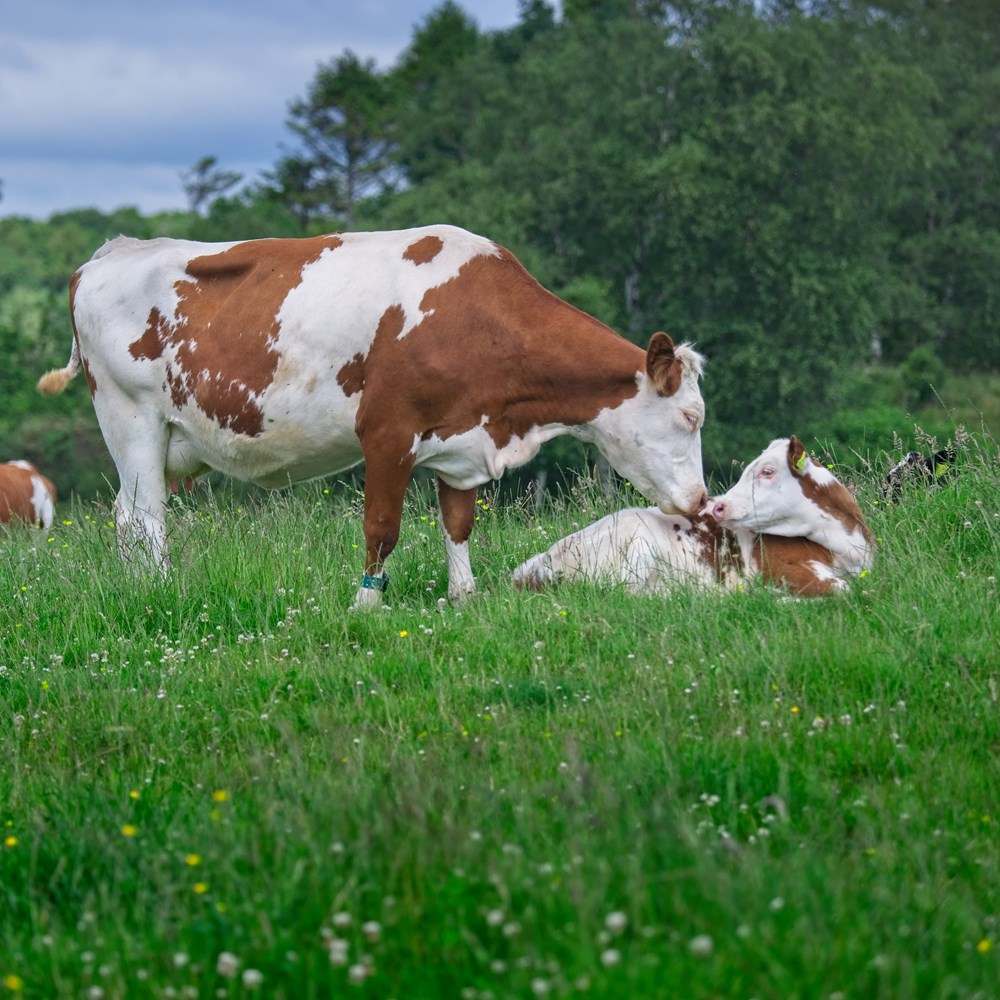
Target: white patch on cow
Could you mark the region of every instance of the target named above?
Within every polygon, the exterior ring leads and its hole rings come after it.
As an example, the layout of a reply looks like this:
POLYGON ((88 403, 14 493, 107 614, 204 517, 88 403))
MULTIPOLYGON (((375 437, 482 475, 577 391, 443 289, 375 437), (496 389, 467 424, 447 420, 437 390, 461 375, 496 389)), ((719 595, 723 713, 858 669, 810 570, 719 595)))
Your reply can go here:
POLYGON ((505 446, 498 448, 486 428, 489 419, 484 416, 478 426, 465 432, 442 439, 435 434, 423 439, 416 433, 411 449, 416 465, 431 467, 448 485, 458 489, 468 489, 476 487, 491 479, 499 479, 507 470, 521 465, 534 457, 545 442, 561 434, 575 430, 560 424, 545 425, 534 428, 523 437, 513 436, 505 446))
MULTIPOLYGON (((31 475, 32 497, 31 501, 34 512, 34 522, 44 531, 49 531, 54 519, 54 504, 50 493, 42 477, 38 475, 31 475)), ((33 468, 30 464, 24 463, 29 468, 33 468)))
POLYGON ((443 528, 448 568, 448 594, 451 601, 457 603, 476 592, 476 584, 471 565, 469 542, 456 543, 451 537, 447 530, 443 528))

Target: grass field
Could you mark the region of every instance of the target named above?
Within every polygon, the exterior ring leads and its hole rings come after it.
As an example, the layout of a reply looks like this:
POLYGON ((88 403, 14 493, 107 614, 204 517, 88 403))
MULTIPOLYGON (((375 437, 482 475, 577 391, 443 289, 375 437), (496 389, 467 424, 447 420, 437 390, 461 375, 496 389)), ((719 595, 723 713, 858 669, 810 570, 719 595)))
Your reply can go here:
POLYGON ((512 567, 565 532, 635 498, 606 499, 584 485, 550 508, 482 506, 472 554, 483 594, 461 608, 447 606, 444 555, 432 503, 409 500, 385 610, 348 614, 361 567, 360 502, 311 488, 257 502, 198 495, 171 502, 176 569, 162 585, 133 578, 119 566, 108 511, 92 504, 64 506, 50 535, 11 534, 0 546, 0 996, 59 997, 477 998, 992 998, 1000 996, 1000 648, 996 575, 1000 558, 1000 475, 993 441, 963 450, 959 477, 938 492, 910 491, 896 507, 878 503, 877 477, 856 484, 880 546, 874 570, 846 596, 795 602, 763 588, 727 595, 679 590, 672 598, 640 598, 584 585, 520 594, 507 581, 512 567))

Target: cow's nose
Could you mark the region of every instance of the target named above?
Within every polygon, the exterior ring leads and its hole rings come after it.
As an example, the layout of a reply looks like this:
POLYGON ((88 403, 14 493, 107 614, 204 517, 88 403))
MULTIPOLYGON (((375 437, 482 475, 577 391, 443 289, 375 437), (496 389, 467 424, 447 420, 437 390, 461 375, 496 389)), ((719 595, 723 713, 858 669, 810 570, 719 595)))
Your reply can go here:
POLYGON ((712 507, 711 512, 712 516, 718 521, 722 521, 725 517, 727 512, 727 508, 725 503, 721 501, 716 501, 712 507))

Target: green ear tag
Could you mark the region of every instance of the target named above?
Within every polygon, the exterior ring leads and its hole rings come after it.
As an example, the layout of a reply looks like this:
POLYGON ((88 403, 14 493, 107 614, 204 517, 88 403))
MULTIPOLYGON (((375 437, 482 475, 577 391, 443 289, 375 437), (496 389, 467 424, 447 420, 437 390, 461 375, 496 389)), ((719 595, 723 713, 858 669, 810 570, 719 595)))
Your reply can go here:
POLYGON ((934 467, 933 475, 935 479, 939 478, 947 473, 950 467, 949 463, 939 462, 934 467))
POLYGON ((808 453, 804 452, 802 454, 796 462, 795 465, 796 470, 801 473, 804 472, 807 460, 809 459, 808 453))

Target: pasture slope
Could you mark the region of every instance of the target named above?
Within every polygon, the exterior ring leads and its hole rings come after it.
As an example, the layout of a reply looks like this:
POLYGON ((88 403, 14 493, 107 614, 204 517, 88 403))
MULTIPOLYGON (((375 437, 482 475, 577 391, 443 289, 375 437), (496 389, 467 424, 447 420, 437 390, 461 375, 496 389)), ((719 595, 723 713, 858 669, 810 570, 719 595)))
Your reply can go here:
POLYGON ((170 501, 176 568, 164 584, 131 578, 118 563, 108 511, 98 505, 62 505, 51 533, 14 533, 0 543, 0 995, 30 998, 534 998, 994 998, 1000 995, 1000 654, 997 643, 1000 489, 995 441, 966 442, 958 478, 936 493, 912 489, 896 507, 877 502, 881 461, 856 485, 880 547, 874 570, 845 596, 794 602, 766 589, 642 599, 581 584, 533 594, 513 590, 509 570, 564 532, 638 499, 626 491, 612 502, 583 483, 550 509, 480 505, 473 555, 484 593, 462 608, 447 606, 444 555, 432 503, 410 494, 385 610, 350 615, 363 541, 358 500, 330 498, 319 484, 259 501, 198 494, 170 501))

